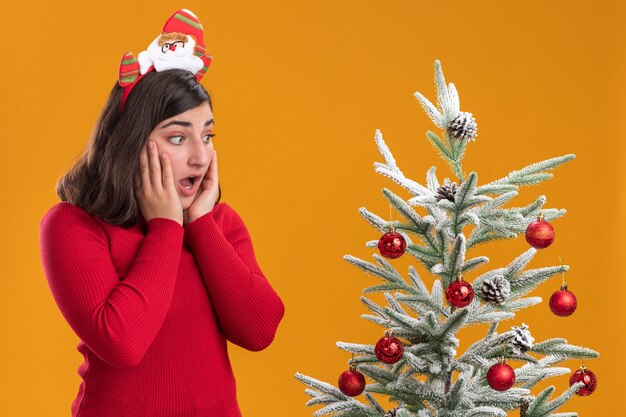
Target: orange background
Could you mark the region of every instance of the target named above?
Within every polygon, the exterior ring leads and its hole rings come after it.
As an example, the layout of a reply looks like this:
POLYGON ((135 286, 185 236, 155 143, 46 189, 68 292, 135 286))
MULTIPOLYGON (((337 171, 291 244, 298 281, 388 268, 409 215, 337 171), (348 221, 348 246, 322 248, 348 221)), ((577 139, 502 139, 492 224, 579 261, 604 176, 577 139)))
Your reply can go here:
MULTIPOLYGON (((437 164, 439 180, 453 175, 424 138, 425 130, 434 128, 412 95, 417 89, 434 101, 433 60, 441 59, 446 77, 460 92, 462 110, 473 112, 479 125, 477 141, 469 144, 464 169, 478 172, 480 185, 534 162, 573 152, 578 158, 554 171, 555 179, 523 190, 510 206, 523 206, 541 194, 548 196, 548 207, 568 209, 567 215, 553 223, 558 233, 554 245, 536 255, 529 267, 556 265, 561 255, 571 267, 567 280, 580 301, 577 313, 566 320, 550 314, 546 300, 500 326, 501 331, 525 321, 538 341, 557 336, 601 352, 601 358, 586 363, 599 377, 599 389, 590 397, 575 397, 558 411, 577 411, 583 416, 615 415, 626 366, 619 353, 626 339, 621 301, 624 222, 624 127, 625 100, 624 5, 617 1, 369 1, 262 2, 190 1, 25 2, 4 6, 2 121, 2 228, 1 249, 0 416, 68 416, 79 385, 77 339, 55 306, 40 264, 38 236, 40 218, 57 200, 54 183, 81 151, 116 76, 119 59, 124 51, 143 51, 172 12, 184 6, 194 11, 205 26, 207 45, 215 60, 203 82, 213 96, 223 198, 245 218, 265 274, 286 303, 286 314, 273 345, 258 354, 229 345, 243 416, 310 416, 316 408, 306 408, 305 386, 292 377, 298 371, 335 384, 350 356, 335 347, 335 342, 375 343, 383 330, 358 316, 367 311, 358 299, 363 288, 378 282, 341 260, 347 252, 369 260, 373 251, 362 244, 379 236, 356 212, 361 205, 385 217, 389 208, 379 189, 386 186, 406 197, 403 191, 373 171, 372 162, 381 160, 373 140, 375 128, 381 129, 404 174, 424 184, 427 168, 437 164)), ((488 255, 493 268, 503 266, 528 248, 523 238, 475 248, 471 255, 488 255)), ((485 333, 486 325, 460 333, 461 349, 485 333)), ((561 283, 557 276, 534 292, 546 299, 561 283)), ((567 386, 567 376, 547 380, 561 393, 567 386)), ((403 274, 410 259, 396 261, 403 274)), ((417 267, 430 287, 433 277, 417 267)), ((564 365, 576 369, 579 361, 567 361, 564 365)))

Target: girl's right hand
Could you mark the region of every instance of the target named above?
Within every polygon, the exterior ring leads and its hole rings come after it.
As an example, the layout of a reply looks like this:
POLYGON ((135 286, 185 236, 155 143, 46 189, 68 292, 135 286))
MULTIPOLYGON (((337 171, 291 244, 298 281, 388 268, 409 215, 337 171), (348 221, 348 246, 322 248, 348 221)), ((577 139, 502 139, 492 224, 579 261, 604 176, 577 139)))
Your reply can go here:
POLYGON ((154 218, 165 218, 173 220, 183 226, 183 212, 181 203, 175 187, 172 169, 170 161, 167 155, 159 157, 156 145, 152 140, 147 142, 140 153, 139 172, 135 177, 135 186, 136 194, 142 214, 146 222, 154 218), (149 144, 153 145, 151 148, 149 144))

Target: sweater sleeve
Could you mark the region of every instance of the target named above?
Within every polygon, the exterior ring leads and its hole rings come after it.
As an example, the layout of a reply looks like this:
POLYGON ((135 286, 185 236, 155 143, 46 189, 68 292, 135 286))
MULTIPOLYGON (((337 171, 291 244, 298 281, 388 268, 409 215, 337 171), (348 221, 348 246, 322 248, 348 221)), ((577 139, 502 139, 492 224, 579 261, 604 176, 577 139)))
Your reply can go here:
POLYGON ((131 367, 138 365, 159 331, 168 311, 173 294, 181 255, 184 230, 182 226, 171 219, 154 218, 147 223, 148 231, 126 276, 120 279, 112 262, 105 232, 97 222, 82 209, 67 203, 62 203, 45 214, 40 225, 40 247, 43 267, 53 296, 62 314, 78 337, 100 358, 107 363, 118 368, 131 367))
POLYGON ((264 275, 256 261, 250 236, 242 220, 237 213, 222 202, 211 212, 204 215, 185 226, 185 240, 189 245, 196 259, 214 305, 221 326, 227 339, 237 345, 252 351, 262 350, 272 343, 278 326, 284 314, 284 305, 264 275), (216 222, 214 217, 216 210, 225 210, 223 231, 216 222))

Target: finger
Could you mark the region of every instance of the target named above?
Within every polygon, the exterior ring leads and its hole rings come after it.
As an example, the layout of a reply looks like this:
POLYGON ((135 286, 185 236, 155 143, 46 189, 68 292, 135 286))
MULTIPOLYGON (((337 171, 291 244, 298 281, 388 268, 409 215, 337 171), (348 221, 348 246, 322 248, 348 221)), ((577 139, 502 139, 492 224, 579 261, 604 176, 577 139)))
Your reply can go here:
POLYGON ((218 182, 218 166, 217 157, 217 153, 214 149, 214 151, 209 168, 209 178, 216 183, 218 182))
POLYGON ((214 150, 211 160, 207 173, 202 183, 203 191, 207 191, 209 196, 215 196, 215 199, 219 192, 219 185, 216 153, 214 150))
POLYGON ((141 184, 141 178, 140 173, 136 173, 134 176, 133 181, 134 179, 134 189, 136 193, 140 190, 141 184))
POLYGON ((205 190, 208 189, 208 185, 210 180, 211 180, 211 176, 212 172, 211 169, 213 162, 213 154, 211 154, 209 165, 201 181, 200 188, 201 190, 205 190))
POLYGON ((176 194, 173 176, 173 172, 170 160, 166 153, 162 153, 160 158, 161 162, 162 170, 162 186, 164 190, 168 190, 176 194))
POLYGON ((220 194, 219 183, 218 172, 218 168, 217 153, 214 149, 213 161, 214 161, 212 169, 214 180, 215 178, 214 195, 214 202, 216 205, 219 196, 220 194))
POLYGON ((149 173, 148 157, 147 152, 147 142, 142 149, 140 153, 140 163, 139 161, 140 168, 141 186, 145 188, 150 184, 149 173))
POLYGON ((153 146, 151 148, 149 145, 149 160, 150 182, 151 186, 158 191, 162 190, 162 182, 161 165, 158 154, 158 149, 155 143, 151 141, 153 146))

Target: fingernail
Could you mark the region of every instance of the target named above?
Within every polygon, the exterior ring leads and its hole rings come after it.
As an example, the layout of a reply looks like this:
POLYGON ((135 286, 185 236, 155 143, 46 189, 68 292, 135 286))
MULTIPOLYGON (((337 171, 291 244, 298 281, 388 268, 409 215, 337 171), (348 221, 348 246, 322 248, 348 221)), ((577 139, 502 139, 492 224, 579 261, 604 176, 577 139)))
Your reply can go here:
POLYGON ((154 142, 150 141, 149 142, 149 146, 151 150, 154 146, 154 142))

